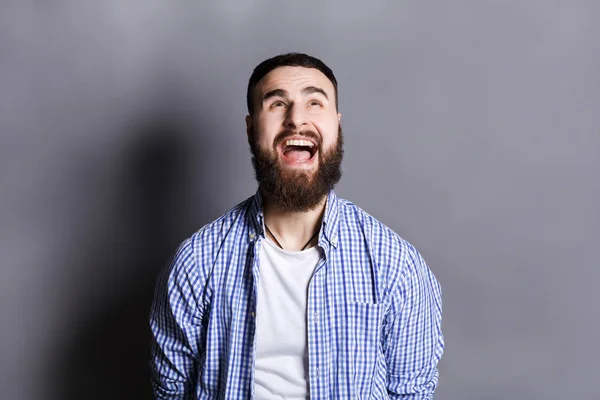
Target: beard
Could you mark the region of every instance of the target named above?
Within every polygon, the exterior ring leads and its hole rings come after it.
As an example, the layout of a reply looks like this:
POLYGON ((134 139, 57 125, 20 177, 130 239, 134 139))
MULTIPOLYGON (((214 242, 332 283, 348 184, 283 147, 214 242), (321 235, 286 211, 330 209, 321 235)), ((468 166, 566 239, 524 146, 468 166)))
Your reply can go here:
MULTIPOLYGON (((318 135, 311 131, 298 132, 302 135, 316 140, 318 148, 318 167, 316 171, 296 171, 284 170, 280 164, 277 152, 272 153, 262 148, 257 144, 253 132, 248 136, 252 157, 252 162, 255 172, 255 176, 264 195, 268 197, 273 206, 282 211, 306 212, 314 209, 320 205, 322 201, 340 180, 342 175, 341 166, 343 155, 343 138, 341 126, 339 126, 336 146, 326 152, 323 151, 321 142, 318 135)), ((278 135, 273 143, 278 144, 287 137, 292 136, 295 132, 285 131, 278 135)))

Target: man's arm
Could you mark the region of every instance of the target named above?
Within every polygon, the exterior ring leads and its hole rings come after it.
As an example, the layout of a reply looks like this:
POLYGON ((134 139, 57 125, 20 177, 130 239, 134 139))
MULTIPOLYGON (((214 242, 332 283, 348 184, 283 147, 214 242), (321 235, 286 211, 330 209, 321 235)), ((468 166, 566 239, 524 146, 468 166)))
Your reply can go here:
POLYGON ((201 302, 198 295, 199 276, 192 249, 192 242, 188 239, 181 245, 170 263, 158 279, 154 300, 150 315, 150 325, 152 333, 151 360, 150 364, 152 377, 152 385, 155 397, 159 399, 182 399, 195 398, 199 354, 204 350, 200 348, 202 331, 201 324, 203 311, 201 302))
POLYGON ((402 276, 398 286, 393 291, 384 334, 384 349, 388 372, 387 389, 391 399, 405 399, 418 400, 432 399, 438 382, 437 364, 442 356, 444 341, 441 329, 442 306, 440 285, 416 250, 411 247, 402 261, 402 276))

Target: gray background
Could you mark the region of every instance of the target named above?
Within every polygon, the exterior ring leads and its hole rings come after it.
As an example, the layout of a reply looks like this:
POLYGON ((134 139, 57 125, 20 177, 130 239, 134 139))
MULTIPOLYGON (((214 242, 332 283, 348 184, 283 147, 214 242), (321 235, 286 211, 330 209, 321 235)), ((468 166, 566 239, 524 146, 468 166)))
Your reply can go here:
POLYGON ((150 397, 147 370, 147 316, 156 274, 181 240, 255 192, 244 126, 246 84, 253 67, 265 58, 287 51, 304 51, 323 59, 334 70, 340 83, 340 105, 346 142, 345 174, 337 191, 383 221, 418 248, 443 285, 445 348, 437 399, 600 399, 598 354, 599 298, 597 293, 600 186, 600 24, 600 1, 394 1, 355 5, 350 2, 190 1, 2 1, 0 13, 0 399, 126 399, 150 397))

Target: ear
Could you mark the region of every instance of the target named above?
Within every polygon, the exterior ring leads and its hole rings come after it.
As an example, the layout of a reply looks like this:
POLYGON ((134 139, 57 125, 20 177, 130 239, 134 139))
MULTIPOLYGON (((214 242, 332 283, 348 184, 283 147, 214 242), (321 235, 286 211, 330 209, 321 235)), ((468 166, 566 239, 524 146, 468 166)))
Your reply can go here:
POLYGON ((342 122, 341 121, 342 114, 340 113, 338 113, 338 122, 342 122))
POLYGON ((248 136, 250 136, 252 132, 252 125, 253 121, 252 116, 248 115, 245 117, 246 127, 246 131, 248 136))

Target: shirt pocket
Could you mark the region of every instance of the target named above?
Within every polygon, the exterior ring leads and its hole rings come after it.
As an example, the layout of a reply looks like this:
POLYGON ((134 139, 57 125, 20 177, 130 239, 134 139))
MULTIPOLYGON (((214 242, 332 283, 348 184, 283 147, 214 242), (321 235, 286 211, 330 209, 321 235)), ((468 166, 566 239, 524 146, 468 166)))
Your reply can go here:
POLYGON ((378 360, 380 359, 381 345, 380 347, 383 310, 383 305, 379 304, 352 302, 338 305, 338 315, 340 319, 340 326, 338 348, 342 351, 338 356, 338 372, 343 381, 349 384, 351 398, 366 399, 370 398, 378 360))

